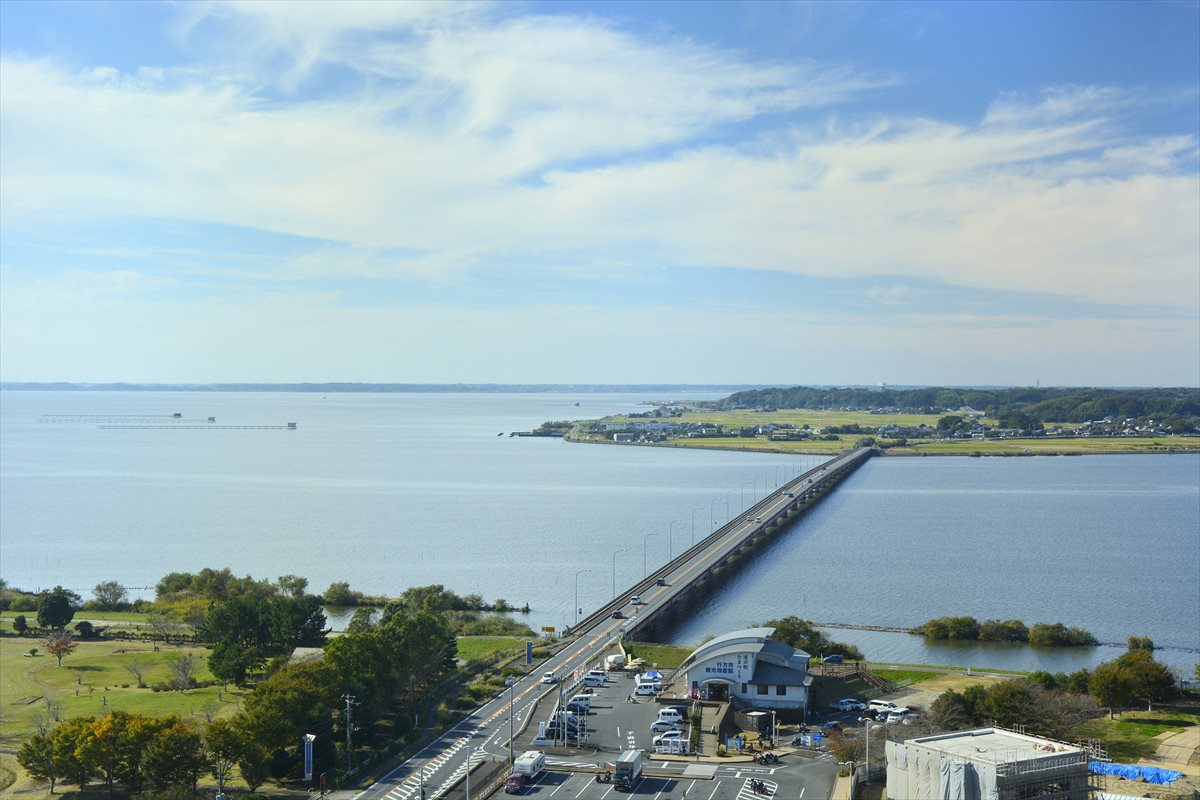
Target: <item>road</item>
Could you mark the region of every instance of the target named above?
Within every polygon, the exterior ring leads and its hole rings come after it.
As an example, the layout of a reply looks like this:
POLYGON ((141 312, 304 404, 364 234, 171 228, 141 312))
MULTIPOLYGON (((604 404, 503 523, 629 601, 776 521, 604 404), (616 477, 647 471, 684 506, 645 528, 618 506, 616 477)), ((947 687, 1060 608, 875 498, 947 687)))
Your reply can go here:
MULTIPOLYGON (((597 665, 617 640, 639 626, 641 620, 667 605, 672 598, 746 541, 762 532, 802 497, 822 490, 821 486, 841 466, 849 464, 860 457, 850 453, 798 476, 689 549, 577 625, 574 642, 542 665, 539 671, 553 671, 572 685, 574 677, 597 665), (628 605, 633 595, 640 595, 644 605, 636 607, 628 605)), ((464 778, 468 752, 474 764, 497 755, 507 755, 510 728, 518 732, 541 696, 559 691, 559 686, 540 683, 539 675, 530 675, 513 686, 510 691, 479 708, 360 794, 357 800, 405 800, 422 797, 431 800, 441 797, 464 778)))

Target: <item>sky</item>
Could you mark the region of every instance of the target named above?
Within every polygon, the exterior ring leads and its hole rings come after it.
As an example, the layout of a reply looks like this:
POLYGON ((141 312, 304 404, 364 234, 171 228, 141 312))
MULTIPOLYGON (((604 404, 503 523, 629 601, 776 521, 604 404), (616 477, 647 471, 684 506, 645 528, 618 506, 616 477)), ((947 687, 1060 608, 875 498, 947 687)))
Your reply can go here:
POLYGON ((391 382, 1200 386, 1200 2, 770 2, 552 3, 20 2, 0 1, 0 381, 391 382))

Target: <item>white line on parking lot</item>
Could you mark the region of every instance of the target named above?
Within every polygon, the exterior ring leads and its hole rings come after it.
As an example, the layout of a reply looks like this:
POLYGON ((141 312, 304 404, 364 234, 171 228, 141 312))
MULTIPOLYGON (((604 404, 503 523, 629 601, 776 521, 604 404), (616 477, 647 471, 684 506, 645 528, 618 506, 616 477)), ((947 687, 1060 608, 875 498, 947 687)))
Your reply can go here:
POLYGON ((715 796, 721 785, 721 781, 717 780, 714 785, 713 790, 710 794, 708 800, 711 800, 715 796))

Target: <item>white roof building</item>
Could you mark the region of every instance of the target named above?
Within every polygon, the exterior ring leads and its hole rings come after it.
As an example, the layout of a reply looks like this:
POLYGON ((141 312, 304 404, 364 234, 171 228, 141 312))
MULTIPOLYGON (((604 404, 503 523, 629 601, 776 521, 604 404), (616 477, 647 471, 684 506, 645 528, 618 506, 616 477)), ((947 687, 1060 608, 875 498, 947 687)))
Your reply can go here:
POLYGON ((1083 749, 1067 744, 996 728, 986 728, 916 738, 903 742, 886 741, 887 771, 887 797, 891 800, 1026 800, 1087 800, 1089 786, 1088 755, 1083 749))
POLYGON ((769 638, 775 628, 761 627, 735 631, 716 638, 700 646, 683 661, 679 670, 684 676, 688 689, 705 699, 720 700, 736 698, 753 707, 786 710, 801 710, 807 706, 812 677, 808 672, 809 654, 769 638))

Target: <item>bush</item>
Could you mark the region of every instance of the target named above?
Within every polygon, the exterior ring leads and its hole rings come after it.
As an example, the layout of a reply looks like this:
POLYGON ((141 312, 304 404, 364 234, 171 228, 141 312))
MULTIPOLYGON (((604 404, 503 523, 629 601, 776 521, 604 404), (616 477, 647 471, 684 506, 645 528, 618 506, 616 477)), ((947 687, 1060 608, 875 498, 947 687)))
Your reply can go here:
POLYGON ((974 640, 979 639, 979 623, 971 616, 954 616, 952 617, 941 617, 928 621, 920 630, 926 637, 934 639, 974 640))
POLYGON ((1044 646, 1090 646, 1098 643, 1095 637, 1089 632, 1083 629, 1075 627, 1068 628, 1061 623, 1048 624, 1040 623, 1032 626, 1029 631, 1029 644, 1044 646))

